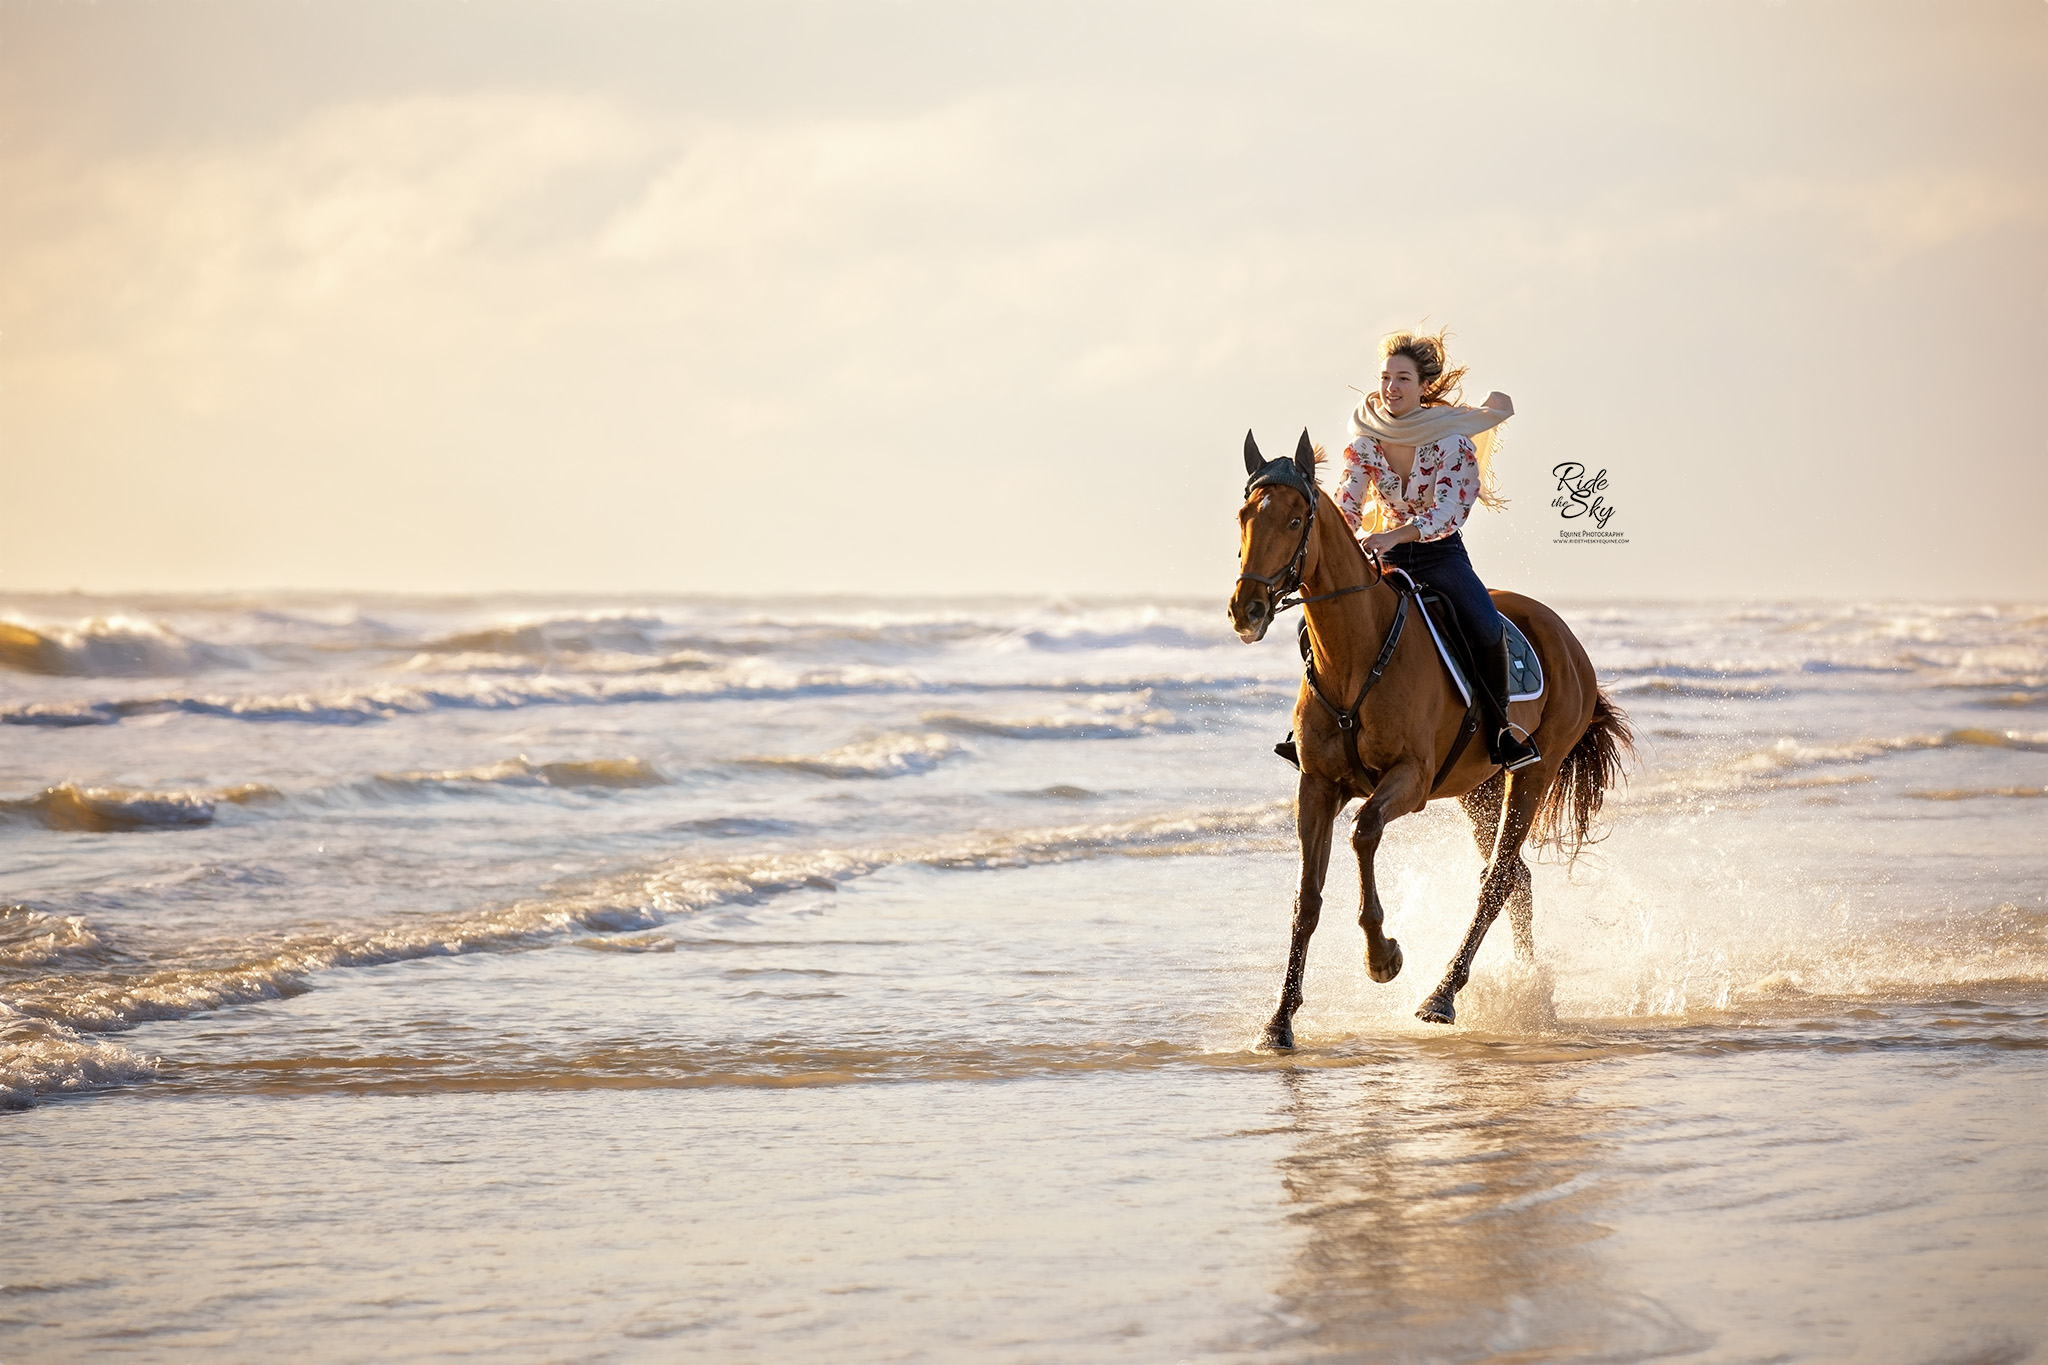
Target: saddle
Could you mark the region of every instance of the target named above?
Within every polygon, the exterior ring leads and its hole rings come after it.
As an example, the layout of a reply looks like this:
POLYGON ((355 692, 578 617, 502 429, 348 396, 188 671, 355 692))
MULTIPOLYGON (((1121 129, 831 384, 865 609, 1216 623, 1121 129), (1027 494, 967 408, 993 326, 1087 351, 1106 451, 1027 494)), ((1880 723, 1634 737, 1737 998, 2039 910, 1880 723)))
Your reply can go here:
MULTIPOLYGON (((1463 700, 1466 712, 1457 737, 1429 785, 1432 793, 1442 784, 1480 727, 1480 708, 1474 681, 1478 677, 1473 652, 1454 608, 1441 594, 1403 569, 1395 567, 1385 569, 1381 578, 1401 597, 1395 618, 1369 675, 1350 706, 1341 708, 1326 695, 1316 672, 1306 619, 1298 624, 1298 641, 1310 690, 1347 736, 1359 728, 1362 703, 1391 661, 1412 601, 1427 626, 1439 657, 1463 700)), ((1540 660, 1518 626, 1502 616, 1510 657, 1510 702, 1540 698, 1544 684, 1540 660)), ((1379 774, 1364 767, 1354 742, 1344 745, 1352 769, 1367 790, 1378 784, 1379 774)), ((1292 735, 1275 751, 1300 766, 1288 751, 1292 747, 1292 735)))
MULTIPOLYGON (((1468 708, 1478 701, 1472 680, 1478 675, 1473 651, 1455 607, 1427 583, 1413 578, 1404 569, 1388 569, 1388 577, 1399 574, 1413 584, 1417 602, 1430 629, 1439 656, 1468 708)), ((1510 665, 1509 703, 1539 699, 1545 687, 1540 659, 1519 626, 1504 616, 1499 617, 1507 638, 1510 665)))

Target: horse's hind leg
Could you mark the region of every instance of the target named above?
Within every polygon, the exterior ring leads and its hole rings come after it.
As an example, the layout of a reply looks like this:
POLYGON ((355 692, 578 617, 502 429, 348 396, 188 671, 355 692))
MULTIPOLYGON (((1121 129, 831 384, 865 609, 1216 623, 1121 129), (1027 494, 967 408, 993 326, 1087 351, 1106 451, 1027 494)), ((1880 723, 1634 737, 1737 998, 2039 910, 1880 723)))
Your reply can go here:
POLYGON ((1337 784, 1304 772, 1299 781, 1296 811, 1301 854, 1300 880, 1293 917, 1288 964, 1277 1009, 1263 1032, 1260 1047, 1268 1049, 1291 1049, 1294 1045, 1291 1020, 1303 1001, 1303 985, 1308 945, 1319 922, 1323 888, 1331 849, 1334 821, 1345 799, 1337 784))
POLYGON ((1490 778, 1458 799, 1473 824, 1473 834, 1482 858, 1490 861, 1495 846, 1506 787, 1506 773, 1498 769, 1490 778))
POLYGON ((1536 957, 1533 936, 1533 909, 1532 876, 1518 850, 1514 860, 1514 882, 1506 905, 1513 933, 1516 959, 1520 963, 1533 965, 1536 957))
MULTIPOLYGON (((1506 787, 1504 771, 1496 774, 1458 800, 1472 821, 1474 838, 1483 859, 1492 862, 1498 837, 1506 787)), ((1514 884, 1505 903, 1513 931, 1517 961, 1534 962, 1532 878, 1518 851, 1514 864, 1514 884)))
MULTIPOLYGON (((1456 994, 1469 980, 1471 965, 1490 927, 1503 907, 1519 901, 1521 907, 1510 915, 1516 922, 1518 956, 1522 953, 1531 904, 1529 872, 1520 852, 1547 784, 1554 776, 1548 764, 1506 776, 1502 816, 1482 881, 1476 917, 1442 981, 1416 1012, 1425 1022, 1454 1023, 1456 994)), ((1533 937, 1528 935, 1527 952, 1533 957, 1533 937)))

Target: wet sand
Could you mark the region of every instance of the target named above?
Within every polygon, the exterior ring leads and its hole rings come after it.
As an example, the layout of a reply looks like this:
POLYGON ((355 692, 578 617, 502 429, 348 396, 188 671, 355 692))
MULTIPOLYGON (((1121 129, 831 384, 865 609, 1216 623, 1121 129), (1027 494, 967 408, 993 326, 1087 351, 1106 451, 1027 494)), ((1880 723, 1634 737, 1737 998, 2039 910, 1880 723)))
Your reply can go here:
MULTIPOLYGON (((8 1358, 256 1359, 331 1339, 323 1358, 979 1360, 2026 1360, 2043 1340, 2039 1287, 2048 1281, 2048 1144, 2042 1144, 2048 1005, 2034 989, 1980 989, 1968 1000, 1791 1000, 1699 1021, 1608 1021, 1516 1034, 1345 1025, 1331 1008, 1288 1059, 1249 1053, 1228 1036, 1265 983, 1256 934, 1205 911, 1266 890, 1288 865, 1268 857, 1084 862, 1006 874, 889 873, 763 923, 697 931, 756 942, 743 959, 806 1009, 843 1010, 836 1049, 810 1031, 707 1027, 719 983, 744 980, 703 952, 538 952, 390 964, 320 992, 155 1029, 169 1071, 157 1091, 51 1103, 6 1121, 11 1225, 36 1231, 0 1252, 8 1358), (882 990, 925 1018, 926 1047, 865 1056, 861 1019, 882 990), (1136 1025, 1147 1013, 1206 1020, 1212 1046, 1171 1048, 1136 1025), (435 999, 526 1001, 483 1031, 435 999), (871 976, 882 944, 896 975, 829 1000, 834 974, 871 976), (352 1037, 345 1021, 382 1013, 387 1037, 352 1037), (992 969, 1008 953, 1038 961, 1037 979, 992 969), (533 1064, 539 1036, 554 1039, 558 1065, 533 1064)), ((1319 942, 1318 983, 1338 990, 1357 931, 1340 921, 1319 942)))

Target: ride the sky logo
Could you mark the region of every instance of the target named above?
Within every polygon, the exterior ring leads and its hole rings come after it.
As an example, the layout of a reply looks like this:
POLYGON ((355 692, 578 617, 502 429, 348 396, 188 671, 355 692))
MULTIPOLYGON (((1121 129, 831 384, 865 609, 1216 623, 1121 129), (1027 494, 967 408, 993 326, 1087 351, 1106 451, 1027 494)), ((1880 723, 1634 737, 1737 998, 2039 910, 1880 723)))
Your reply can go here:
POLYGON ((1609 481, 1606 468, 1589 475, 1581 463, 1567 461, 1554 466, 1552 472, 1557 481, 1551 506, 1558 509, 1562 519, 1576 525, 1558 530, 1557 543, 1596 544, 1627 544, 1626 533, 1618 529, 1610 531, 1607 525, 1617 509, 1606 497, 1609 481))

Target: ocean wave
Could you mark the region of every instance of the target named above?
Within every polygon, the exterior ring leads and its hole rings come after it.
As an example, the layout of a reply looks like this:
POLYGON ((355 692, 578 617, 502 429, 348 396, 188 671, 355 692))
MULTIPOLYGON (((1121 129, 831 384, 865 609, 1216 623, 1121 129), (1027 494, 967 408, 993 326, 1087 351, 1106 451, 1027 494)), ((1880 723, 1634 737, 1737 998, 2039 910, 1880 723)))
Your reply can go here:
POLYGON ((416 647, 423 654, 465 654, 527 656, 540 659, 585 654, 641 654, 670 652, 675 648, 679 632, 657 614, 598 612, 562 615, 490 625, 436 636, 419 642, 416 647))
POLYGON ((1911 679, 1919 684, 1956 686, 2037 685, 2048 678, 2048 639, 2038 616, 2009 609, 1942 609, 1861 606, 1838 612, 1806 606, 1778 612, 1721 614, 1706 608, 1688 620, 1588 620, 1586 643, 1607 676, 1623 680, 1651 676, 1700 683, 1804 677, 1820 684, 1834 676, 1853 683, 1858 677, 1911 679), (1728 624, 1768 620, 1775 629, 1742 631, 1743 648, 1730 654, 1728 624))
POLYGON ((39 969, 61 964, 93 965, 112 961, 112 954, 85 916, 53 914, 22 905, 0 905, 0 971, 14 972, 39 969))
POLYGON ((61 1024, 15 1015, 0 1006, 0 1110, 32 1107, 39 1097, 96 1090, 148 1081, 160 1075, 160 1062, 105 1039, 84 1037, 61 1024))
POLYGON ((985 870, 1067 862, 1105 856, 1179 856, 1285 850, 1293 847, 1294 827, 1290 802, 1276 802, 1269 805, 1167 814, 1005 833, 987 833, 903 858, 933 867, 985 870))
POLYGON ((32 824, 58 831, 103 833, 197 828, 213 823, 218 804, 246 805, 279 798, 278 790, 260 783, 210 791, 142 792, 110 787, 82 787, 68 783, 46 788, 33 797, 0 801, 0 824, 32 824))
POLYGON ((916 774, 929 771, 960 751, 960 745, 946 734, 896 732, 845 745, 814 755, 745 757, 736 761, 750 766, 784 769, 832 778, 881 778, 916 774))
POLYGON ((109 833, 202 828, 215 822, 220 805, 252 806, 286 802, 316 808, 430 792, 438 789, 543 788, 566 790, 619 790, 669 785, 669 778, 649 762, 636 756, 540 762, 523 755, 468 769, 388 773, 334 787, 290 794, 262 782, 198 791, 153 792, 63 784, 47 788, 32 797, 0 801, 0 828, 13 824, 70 832, 109 833))
POLYGON ((1680 806, 1702 796, 1743 790, 1764 791, 1847 784, 1858 779, 1847 775, 1819 776, 1809 770, 1867 763, 1899 754, 1975 748, 1995 748, 2029 752, 2048 752, 2048 733, 1962 728, 1945 731, 1845 741, 1831 744, 1809 744, 1787 738, 1733 760, 1622 793, 1618 799, 1638 807, 1680 806))
POLYGON ((1205 650, 1238 645, 1237 637, 1220 625, 1212 629, 1195 629, 1158 622, 1121 629, 1105 629, 1076 626, 1020 630, 1002 638, 1033 650, 1061 652, 1091 652, 1138 647, 1184 650, 1205 650))
POLYGON ((2048 691, 2014 690, 1997 695, 1978 699, 1977 704, 1988 708, 2007 709, 2030 709, 2048 706, 2048 691))
POLYGON ((494 711, 536 706, 604 705, 661 702, 814 697, 919 689, 918 681, 877 669, 847 668, 707 681, 675 679, 658 683, 620 683, 597 678, 543 676, 512 681, 485 679, 436 687, 388 686, 325 694, 299 693, 232 697, 180 694, 58 703, 36 703, 0 708, 0 723, 59 727, 117 723, 133 717, 178 713, 233 720, 348 725, 367 724, 446 709, 494 711))
MULTIPOLYGON (((45 1037, 124 1031, 144 1022, 180 1019, 226 1007, 301 994, 318 973, 425 958, 514 949, 580 934, 647 934, 674 919, 727 905, 755 905, 792 892, 829 889, 886 867, 912 865, 951 870, 1000 869, 1109 856, 1173 856, 1285 848, 1292 836, 1292 816, 1285 802, 1253 807, 1194 811, 1034 830, 987 833, 937 844, 874 849, 771 853, 732 859, 685 859, 492 909, 435 917, 370 933, 295 937, 226 961, 145 971, 61 972, 0 985, 0 1017, 41 1022, 45 1037)), ((79 1070, 49 1070, 32 1057, 22 1072, 0 1051, 0 1083, 31 1096, 45 1083, 62 1088, 83 1085, 79 1070)), ((114 1067, 107 1084, 138 1077, 114 1067)))
POLYGON ((727 660, 699 651, 679 651, 653 656, 620 653, 530 654, 483 652, 456 653, 420 651, 399 666, 407 672, 467 675, 493 674, 530 675, 550 673, 626 676, 703 672, 727 665, 727 660))
POLYGON ((849 649, 905 655, 924 654, 954 646, 1014 640, 1021 632, 1005 623, 956 611, 898 616, 884 612, 861 613, 852 618, 753 612, 735 615, 699 610, 680 620, 663 613, 604 611, 521 617, 421 638, 414 647, 423 654, 523 656, 573 664, 575 655, 670 655, 683 652, 722 656, 822 653, 844 655, 849 649))
POLYGON ((1974 728, 1963 728, 1937 732, 1852 740, 1830 744, 1808 744, 1790 739, 1781 740, 1768 748, 1752 752, 1728 765, 1726 770, 1741 777, 1772 777, 1821 765, 1859 764, 1896 754, 1937 750, 1976 748, 2000 748, 2048 753, 2048 735, 1974 728))
POLYGON ((683 650, 715 655, 812 653, 917 656, 958 649, 1015 652, 1089 653, 1136 647, 1182 650, 1216 649, 1238 643, 1210 612, 1148 606, 1083 609, 991 603, 984 613, 951 605, 932 611, 904 610, 901 606, 843 614, 761 611, 733 615, 699 609, 680 620, 672 613, 599 612, 525 616, 422 638, 415 647, 422 653, 514 656, 570 662, 576 654, 672 654, 683 650))
POLYGON ((1910 798, 1932 801, 1959 801, 1983 798, 2033 798, 2048 797, 2048 786, 2006 786, 1993 788, 1965 788, 1909 790, 1901 794, 1910 798))
POLYGON ((1711 683, 1773 678, 1795 669, 1786 666, 1773 664, 1745 664, 1728 661, 1694 663, 1661 658, 1650 661, 1602 668, 1603 675, 1617 679, 1645 677, 1707 682, 1711 683))
POLYGON ((384 787, 415 788, 482 785, 522 787, 626 789, 667 785, 668 780, 653 764, 634 756, 536 763, 523 754, 513 758, 475 768, 381 774, 373 781, 384 787))
POLYGON ((370 724, 445 710, 499 711, 533 707, 820 699, 847 696, 924 695, 937 697, 1019 692, 1074 697, 1191 689, 1232 690, 1252 697, 1272 692, 1274 679, 1240 672, 995 679, 969 677, 931 678, 899 668, 854 664, 795 669, 742 659, 714 670, 641 670, 630 676, 545 671, 516 677, 456 677, 438 685, 391 684, 324 692, 239 695, 180 693, 19 703, 0 707, 0 723, 54 728, 117 724, 125 719, 177 714, 243 721, 349 725, 370 724))
POLYGON ((84 621, 74 628, 34 626, 18 619, 0 620, 0 669, 50 676, 113 677, 132 676, 166 676, 247 665, 241 652, 193 640, 154 622, 116 617, 84 621))
POLYGON ((807 827, 796 822, 771 818, 730 816, 712 816, 683 821, 666 827, 669 832, 693 834, 713 838, 773 837, 799 833, 807 827))
POLYGON ((1611 696, 1663 696, 1677 698, 1717 700, 1759 700, 1782 699, 1788 690, 1778 684, 1761 681, 1730 681, 1726 682, 1692 681, 1660 675, 1627 679, 1607 688, 1611 696))
POLYGON ((1146 705, 1148 694, 1134 704, 1122 699, 1102 698, 1087 709, 1048 715, 1022 716, 977 715, 948 711, 926 712, 920 722, 950 733, 1017 739, 1125 739, 1159 733, 1176 727, 1176 717, 1169 711, 1146 705))
POLYGON ((2005 748, 2034 752, 2048 752, 2048 732, 2024 732, 2013 730, 1998 731, 1975 728, 1967 728, 1949 731, 1944 738, 1946 742, 1956 745, 2005 748))

